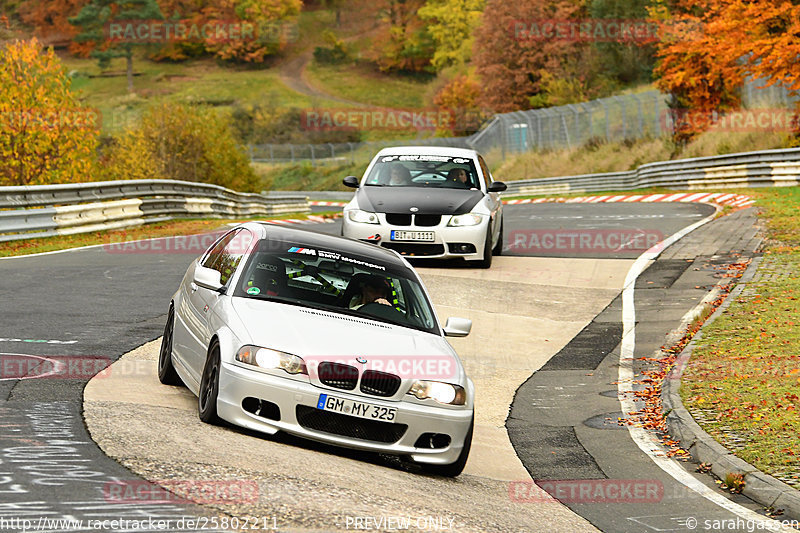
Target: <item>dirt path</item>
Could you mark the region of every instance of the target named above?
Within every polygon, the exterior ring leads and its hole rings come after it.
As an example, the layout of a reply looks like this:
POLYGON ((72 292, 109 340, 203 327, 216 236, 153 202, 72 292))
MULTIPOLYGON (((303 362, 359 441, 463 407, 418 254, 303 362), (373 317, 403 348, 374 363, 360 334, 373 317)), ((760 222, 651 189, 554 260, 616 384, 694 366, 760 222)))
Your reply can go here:
POLYGON ((279 65, 279 76, 281 80, 286 86, 295 91, 313 98, 323 99, 336 102, 354 107, 365 107, 368 105, 360 102, 339 97, 326 92, 322 89, 311 84, 308 80, 306 74, 306 68, 313 58, 312 52, 308 50, 286 61, 279 65))

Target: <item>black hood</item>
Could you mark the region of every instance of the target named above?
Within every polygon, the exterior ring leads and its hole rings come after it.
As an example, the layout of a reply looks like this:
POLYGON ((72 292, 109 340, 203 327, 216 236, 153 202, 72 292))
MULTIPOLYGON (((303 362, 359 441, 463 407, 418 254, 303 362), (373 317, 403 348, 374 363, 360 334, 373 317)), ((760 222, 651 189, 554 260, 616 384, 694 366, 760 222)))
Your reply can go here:
POLYGON ((356 193, 359 208, 367 211, 385 213, 413 213, 409 208, 416 207, 415 214, 430 214, 453 215, 469 213, 476 204, 483 198, 484 194, 478 190, 455 189, 447 188, 363 186, 356 193))

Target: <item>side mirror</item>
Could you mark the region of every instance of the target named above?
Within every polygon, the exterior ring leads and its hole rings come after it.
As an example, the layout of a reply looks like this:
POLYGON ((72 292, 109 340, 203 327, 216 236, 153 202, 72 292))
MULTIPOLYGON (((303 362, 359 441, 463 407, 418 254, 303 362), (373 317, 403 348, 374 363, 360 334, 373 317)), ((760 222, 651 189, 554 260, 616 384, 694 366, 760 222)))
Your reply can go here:
POLYGON ((198 265, 195 269, 193 280, 196 285, 214 291, 218 291, 224 286, 221 282, 221 274, 219 271, 198 265))
POLYGON ((348 187, 354 188, 358 188, 359 184, 358 179, 354 176, 348 176, 343 179, 343 184, 348 187))
POLYGON ((487 192, 493 193, 498 192, 496 193, 502 192, 507 190, 507 185, 504 183, 499 181, 495 181, 487 188, 487 192))
POLYGON ((446 320, 444 329, 445 336, 454 337, 465 337, 470 333, 472 325, 472 321, 469 319, 455 317, 451 317, 446 320))

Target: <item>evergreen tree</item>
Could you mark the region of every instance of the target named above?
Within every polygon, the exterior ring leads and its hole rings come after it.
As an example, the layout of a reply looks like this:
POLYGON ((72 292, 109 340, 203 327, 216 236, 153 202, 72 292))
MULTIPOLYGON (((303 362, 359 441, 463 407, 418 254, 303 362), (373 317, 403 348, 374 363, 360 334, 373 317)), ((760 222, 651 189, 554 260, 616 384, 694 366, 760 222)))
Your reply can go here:
POLYGON ((129 92, 133 93, 133 50, 135 46, 140 46, 145 43, 129 40, 111 40, 107 34, 107 30, 110 24, 116 22, 125 24, 134 21, 164 20, 163 15, 156 0, 127 0, 123 1, 105 0, 93 0, 80 11, 78 15, 69 19, 70 23, 81 28, 81 32, 74 38, 75 42, 93 44, 93 50, 90 55, 97 59, 101 68, 106 68, 113 58, 122 57, 126 58, 126 67, 128 87, 129 92))

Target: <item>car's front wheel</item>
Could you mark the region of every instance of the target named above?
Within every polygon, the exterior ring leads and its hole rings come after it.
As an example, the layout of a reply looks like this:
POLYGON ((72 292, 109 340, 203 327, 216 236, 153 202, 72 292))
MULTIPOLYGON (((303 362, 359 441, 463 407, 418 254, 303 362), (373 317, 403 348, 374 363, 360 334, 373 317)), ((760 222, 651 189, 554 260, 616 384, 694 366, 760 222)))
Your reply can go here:
POLYGON ((163 335, 159 354, 158 365, 158 378, 161 383, 167 385, 181 385, 182 382, 173 365, 172 358, 173 337, 174 327, 174 306, 170 305, 168 316, 163 335))
POLYGON ((219 378, 221 362, 219 345, 216 342, 211 345, 206 363, 203 372, 199 391, 198 406, 199 419, 205 423, 216 424, 220 422, 217 412, 217 401, 219 390, 219 378))
POLYGON ((503 221, 501 217, 500 223, 500 227, 499 231, 498 240, 495 246, 492 251, 493 255, 500 256, 502 253, 504 243, 503 238, 503 221))
POLYGON ((470 423, 469 428, 464 440, 463 448, 456 461, 450 464, 445 465, 423 464, 423 470, 428 473, 448 477, 456 477, 462 473, 467 462, 470 451, 474 425, 474 416, 470 423))
POLYGON ((492 249, 491 230, 491 226, 488 226, 483 251, 483 258, 475 262, 479 268, 485 268, 487 269, 491 267, 493 255, 492 249))

